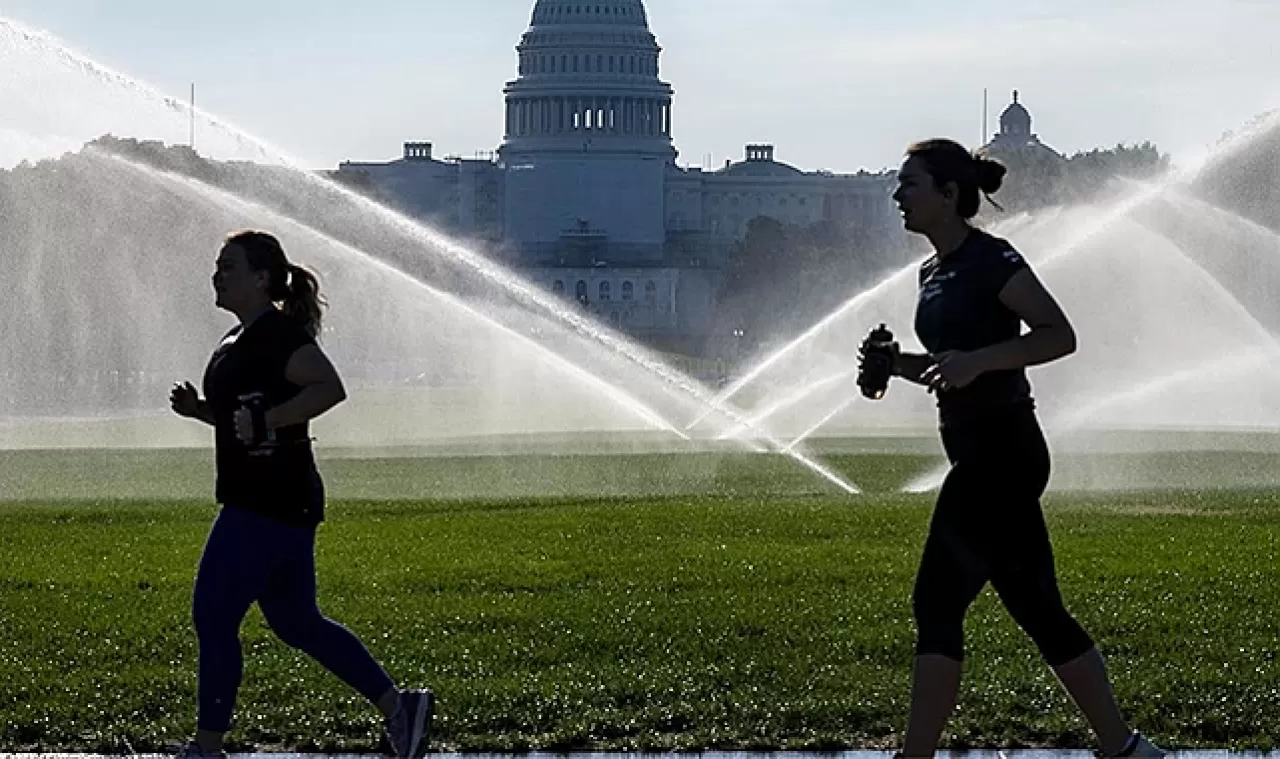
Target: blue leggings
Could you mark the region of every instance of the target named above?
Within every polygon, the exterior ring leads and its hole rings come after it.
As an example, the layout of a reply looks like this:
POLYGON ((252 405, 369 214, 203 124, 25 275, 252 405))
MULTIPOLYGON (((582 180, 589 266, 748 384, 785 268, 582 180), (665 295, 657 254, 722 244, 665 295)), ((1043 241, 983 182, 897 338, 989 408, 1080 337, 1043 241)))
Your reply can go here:
POLYGON ((238 631, 244 617, 255 600, 274 633, 286 644, 301 649, 373 703, 395 685, 355 635, 341 625, 323 616, 317 606, 314 552, 316 528, 291 527, 242 509, 223 507, 206 541, 195 584, 192 614, 199 646, 198 727, 204 731, 227 732, 244 667, 238 631))

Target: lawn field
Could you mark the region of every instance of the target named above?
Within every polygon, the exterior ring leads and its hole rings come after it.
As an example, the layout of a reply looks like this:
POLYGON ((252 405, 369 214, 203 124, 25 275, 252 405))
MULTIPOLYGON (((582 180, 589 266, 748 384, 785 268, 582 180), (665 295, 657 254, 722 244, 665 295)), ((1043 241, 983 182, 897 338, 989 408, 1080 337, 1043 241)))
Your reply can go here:
MULTIPOLYGON (((435 688, 439 699, 438 746, 465 750, 881 747, 895 745, 905 724, 913 635, 908 597, 933 498, 897 491, 938 462, 926 448, 874 453, 832 444, 824 459, 867 490, 862 496, 843 496, 781 457, 719 452, 683 453, 462 456, 330 453, 321 462, 332 498, 317 550, 323 611, 352 628, 402 684, 435 688)), ((0 452, 0 750, 157 750, 192 730, 196 661, 188 610, 194 569, 212 517, 209 451, 100 451, 0 452)), ((1280 742, 1280 488, 1238 486, 1238 473, 1277 471, 1275 453, 1179 453, 1142 462, 1145 471, 1230 473, 1237 486, 1052 492, 1045 500, 1064 596, 1108 657, 1122 706, 1136 724, 1170 747, 1275 748, 1280 742)), ((1031 646, 988 590, 969 614, 965 685, 946 745, 1085 747, 1090 735, 1031 646)), ((243 628, 246 674, 231 743, 236 748, 360 751, 377 748, 375 712, 317 665, 275 640, 255 608, 243 628)))

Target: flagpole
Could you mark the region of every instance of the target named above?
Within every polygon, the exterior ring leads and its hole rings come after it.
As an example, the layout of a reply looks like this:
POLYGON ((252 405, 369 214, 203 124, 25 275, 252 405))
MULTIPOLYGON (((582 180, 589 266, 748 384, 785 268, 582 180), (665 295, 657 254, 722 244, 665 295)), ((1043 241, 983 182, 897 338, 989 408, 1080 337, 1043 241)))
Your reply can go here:
POLYGON ((190 91, 190 116, 189 139, 189 145, 193 151, 195 148, 195 112, 196 94, 195 83, 192 81, 190 91))
POLYGON ((982 135, 980 145, 985 146, 988 140, 988 89, 984 87, 983 92, 982 128, 982 135))

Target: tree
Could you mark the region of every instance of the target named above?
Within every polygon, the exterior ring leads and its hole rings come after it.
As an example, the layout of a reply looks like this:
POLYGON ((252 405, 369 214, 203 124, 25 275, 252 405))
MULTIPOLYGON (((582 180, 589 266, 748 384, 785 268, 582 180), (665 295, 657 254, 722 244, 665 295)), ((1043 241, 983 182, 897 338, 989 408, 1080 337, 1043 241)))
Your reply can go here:
POLYGON ((1010 213, 1028 212, 1055 205, 1090 202, 1120 179, 1145 180, 1155 178, 1170 169, 1170 157, 1148 141, 1131 147, 1120 143, 1113 148, 1078 152, 1065 158, 1044 147, 1032 146, 1017 150, 1003 150, 993 155, 1009 169, 1003 188, 995 198, 1010 213))

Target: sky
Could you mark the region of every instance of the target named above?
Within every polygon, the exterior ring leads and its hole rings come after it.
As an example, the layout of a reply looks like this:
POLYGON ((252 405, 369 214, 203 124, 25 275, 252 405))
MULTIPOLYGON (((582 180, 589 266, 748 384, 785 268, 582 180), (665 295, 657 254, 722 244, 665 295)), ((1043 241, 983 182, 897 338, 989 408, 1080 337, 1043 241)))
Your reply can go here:
MULTIPOLYGON (((989 119, 992 129, 1015 88, 1034 117, 1033 128, 1045 143, 1064 153, 1151 140, 1178 162, 1190 159, 1260 113, 1280 107, 1280 0, 892 0, 646 0, 651 26, 663 48, 661 77, 676 88, 673 122, 681 165, 722 165, 726 159, 741 160, 745 143, 774 143, 778 159, 807 170, 855 171, 896 166, 907 143, 924 137, 950 136, 972 145, 982 138, 982 89, 990 91, 989 119)), ((0 0, 0 15, 50 33, 88 57, 184 100, 195 81, 199 106, 319 168, 334 168, 341 160, 390 160, 399 156, 404 141, 431 141, 438 155, 492 151, 502 143, 503 85, 515 76, 517 42, 530 21, 531 0, 0 0)), ((0 105, 0 136, 7 125, 0 105)))

